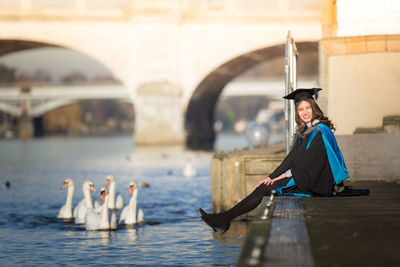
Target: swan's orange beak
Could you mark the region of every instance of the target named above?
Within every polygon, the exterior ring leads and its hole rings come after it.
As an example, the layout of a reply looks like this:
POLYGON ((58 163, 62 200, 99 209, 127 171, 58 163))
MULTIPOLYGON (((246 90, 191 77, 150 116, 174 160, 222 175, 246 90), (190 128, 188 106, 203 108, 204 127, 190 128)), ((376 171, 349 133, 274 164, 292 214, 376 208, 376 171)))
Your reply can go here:
POLYGON ((129 192, 130 196, 133 192, 134 188, 134 186, 130 186, 129 192))
POLYGON ((95 194, 96 192, 96 191, 93 185, 91 187, 90 185, 90 190, 94 192, 95 194))
POLYGON ((104 200, 105 196, 105 191, 102 191, 101 193, 100 200, 104 200))
POLYGON ((61 188, 62 189, 64 189, 68 187, 68 183, 64 183, 61 188))
POLYGON ((110 181, 108 179, 106 182, 106 186, 109 186, 110 185, 110 181))

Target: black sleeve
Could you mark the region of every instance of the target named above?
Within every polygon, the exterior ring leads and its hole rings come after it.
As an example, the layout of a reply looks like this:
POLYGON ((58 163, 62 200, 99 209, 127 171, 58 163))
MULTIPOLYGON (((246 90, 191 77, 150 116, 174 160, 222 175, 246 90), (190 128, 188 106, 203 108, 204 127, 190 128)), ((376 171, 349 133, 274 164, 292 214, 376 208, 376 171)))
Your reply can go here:
POLYGON ((291 170, 297 186, 304 192, 321 195, 327 195, 331 194, 333 185, 333 177, 330 168, 329 162, 321 133, 319 132, 313 140, 309 148, 302 153, 302 155, 297 155, 296 160, 292 163, 291 170))
POLYGON ((280 165, 268 176, 272 179, 273 179, 285 172, 289 169, 291 168, 291 164, 293 160, 295 152, 295 147, 294 145, 292 149, 289 153, 284 159, 280 165))

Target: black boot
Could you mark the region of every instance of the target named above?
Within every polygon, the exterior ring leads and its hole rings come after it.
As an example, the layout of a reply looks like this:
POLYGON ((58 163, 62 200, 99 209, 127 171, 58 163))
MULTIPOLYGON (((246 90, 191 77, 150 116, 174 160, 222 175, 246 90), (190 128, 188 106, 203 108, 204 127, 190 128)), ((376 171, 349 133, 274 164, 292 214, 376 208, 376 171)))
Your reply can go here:
POLYGON ((230 225, 230 220, 226 218, 225 217, 223 214, 208 214, 203 210, 200 207, 199 210, 202 216, 201 217, 203 221, 207 224, 216 232, 224 233, 229 229, 230 225))

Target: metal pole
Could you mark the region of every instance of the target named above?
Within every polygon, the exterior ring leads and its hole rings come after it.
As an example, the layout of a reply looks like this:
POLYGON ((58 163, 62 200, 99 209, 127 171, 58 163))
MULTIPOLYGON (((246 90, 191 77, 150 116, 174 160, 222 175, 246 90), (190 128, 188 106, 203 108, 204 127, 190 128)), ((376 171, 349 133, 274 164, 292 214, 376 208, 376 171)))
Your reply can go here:
MULTIPOLYGON (((289 81, 290 83, 289 74, 289 46, 291 35, 290 31, 289 30, 287 37, 285 47, 285 57, 284 61, 285 67, 284 65, 285 71, 285 94, 286 96, 289 92, 289 86, 290 88, 289 81)), ((288 154, 290 150, 289 141, 290 137, 289 130, 289 122, 288 124, 289 118, 289 103, 286 99, 285 102, 285 111, 284 116, 285 114, 286 128, 286 154, 288 154)))
MULTIPOLYGON (((290 92, 294 91, 297 87, 297 51, 295 43, 293 39, 293 37, 291 37, 290 44, 290 63, 289 67, 290 71, 290 92)), ((295 121, 295 106, 294 101, 290 101, 289 125, 290 133, 289 145, 292 147, 296 124, 295 121)))
MULTIPOLYGON (((291 146, 292 148, 294 129, 293 125, 294 117, 294 106, 293 101, 291 101, 287 100, 288 104, 288 133, 287 147, 287 153, 289 153, 291 146)), ((288 59, 289 65, 289 71, 288 76, 289 74, 289 79, 288 94, 294 91, 293 80, 293 46, 292 37, 290 36, 288 48, 289 48, 289 61, 288 59)))
MULTIPOLYGON (((285 95, 291 93, 297 86, 297 58, 298 52, 290 31, 288 33, 285 48, 285 95)), ((286 153, 288 154, 293 143, 293 139, 295 130, 295 107, 293 101, 285 100, 285 118, 287 126, 286 135, 286 153)))

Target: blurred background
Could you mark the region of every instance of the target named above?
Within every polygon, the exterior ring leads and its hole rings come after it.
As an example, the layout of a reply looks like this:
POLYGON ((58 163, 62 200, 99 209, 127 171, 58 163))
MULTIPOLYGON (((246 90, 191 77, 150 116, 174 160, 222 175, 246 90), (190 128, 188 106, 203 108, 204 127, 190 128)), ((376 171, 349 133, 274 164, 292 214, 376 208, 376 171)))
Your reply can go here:
POLYGON ((0 139, 20 138, 24 139, 60 136, 70 137, 131 135, 137 144, 185 144, 187 148, 212 150, 215 146, 228 149, 282 142, 284 137, 283 102, 281 98, 284 93, 284 44, 289 22, 298 21, 302 38, 299 71, 299 79, 304 86, 316 86, 318 82, 318 50, 317 41, 320 36, 319 17, 319 1, 309 0, 301 4, 288 0, 278 4, 274 1, 130 1, 126 0, 112 1, 44 1, 3 1, 0 15, 4 22, 0 45, 0 88, 2 100, 0 104, 0 139), (254 136, 261 133, 262 138, 255 140, 254 136))
POLYGON ((100 253, 102 264, 231 266, 236 263, 248 229, 248 222, 235 222, 224 236, 212 232, 199 218, 199 206, 211 213, 210 164, 214 152, 224 152, 279 143, 284 147, 285 139, 284 103, 282 97, 285 93, 284 59, 286 38, 290 30, 296 43, 298 54, 297 88, 322 87, 317 103, 336 125, 336 135, 351 175, 361 175, 365 178, 398 177, 398 138, 400 131, 399 79, 400 67, 400 0, 76 0, 0 0, 0 177, 3 187, 0 196, 0 265, 47 265, 54 262, 67 265, 98 264, 100 253), (74 178, 76 186, 73 204, 82 198, 81 184, 88 179, 99 189, 108 174, 114 174, 118 189, 128 202, 128 184, 133 180, 149 186, 140 190, 137 201, 145 213, 146 224, 129 228, 120 227, 115 231, 87 233, 82 226, 55 219, 59 209, 65 202, 65 191, 58 190, 67 177, 74 178))
POLYGON ((72 1, 28 0, 12 1, 2 0, 0 15, 2 20, 0 42, 0 138, 30 138, 54 136, 132 135, 137 145, 183 144, 190 149, 213 150, 215 144, 220 144, 224 136, 231 138, 236 135, 247 138, 238 141, 238 146, 274 143, 283 141, 283 127, 282 118, 284 86, 284 42, 289 28, 293 33, 299 53, 298 87, 323 86, 320 104, 328 114, 341 124, 338 134, 353 134, 357 128, 380 127, 384 116, 399 114, 392 99, 397 96, 395 63, 398 56, 398 8, 387 8, 396 5, 396 0, 387 0, 380 4, 369 2, 365 8, 357 0, 346 3, 327 0, 285 1, 263 1, 187 0, 183 1, 79 0, 72 1), (262 124, 269 136, 254 144, 254 130, 262 124), (382 66, 372 79, 368 75, 377 63, 382 66), (378 101, 379 112, 372 112, 366 106, 378 101), (375 99, 373 95, 378 86, 382 87, 382 97, 375 99), (351 103, 349 95, 359 97, 359 102, 351 103), (356 117, 354 108, 361 112, 356 117))

